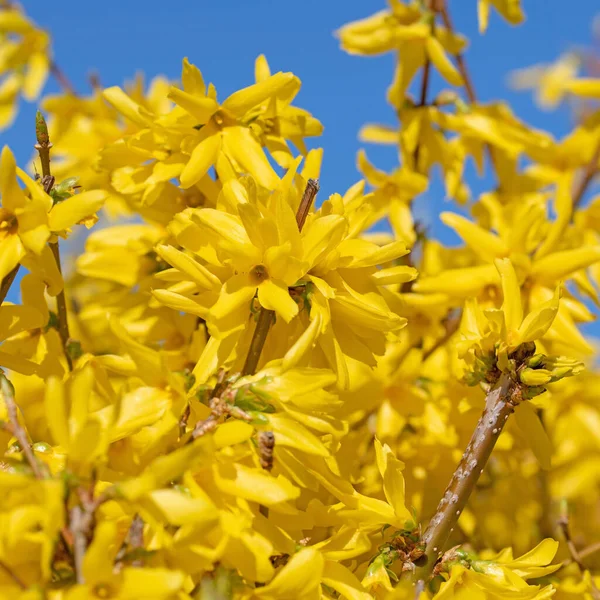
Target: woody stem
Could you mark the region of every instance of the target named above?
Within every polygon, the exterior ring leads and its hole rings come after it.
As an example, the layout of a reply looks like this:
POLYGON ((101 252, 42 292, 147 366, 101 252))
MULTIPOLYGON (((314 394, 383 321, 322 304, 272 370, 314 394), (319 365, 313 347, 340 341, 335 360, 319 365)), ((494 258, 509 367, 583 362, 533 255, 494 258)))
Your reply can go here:
MULTIPOLYGON (((250 375, 255 373, 265 344, 270 327, 274 320, 275 312, 262 307, 260 311, 245 363, 243 368, 242 375, 250 375)), ((319 185, 317 180, 309 179, 306 186, 304 193, 296 213, 296 219, 299 231, 301 231, 319 189, 319 185)))
MULTIPOLYGON (((50 150, 52 145, 49 139, 47 125, 39 110, 36 116, 36 134, 37 142, 35 147, 39 154, 42 170, 42 176, 45 190, 48 194, 53 186, 54 180, 51 174, 50 163, 50 150)), ((72 359, 68 350, 68 344, 70 336, 69 332, 66 300, 63 281, 63 287, 56 298, 58 322, 58 329, 66 360, 70 371, 73 368, 72 359)), ((62 273, 59 245, 58 239, 54 242, 50 242, 49 245, 54 257, 59 273, 62 273)))
POLYGON ((446 544, 491 454, 498 438, 515 406, 512 401, 515 384, 508 374, 503 374, 487 395, 485 410, 479 420, 461 460, 452 477, 422 538, 426 545, 426 551, 423 563, 418 568, 415 575, 415 581, 427 581, 431 575, 435 562, 443 552, 446 544))

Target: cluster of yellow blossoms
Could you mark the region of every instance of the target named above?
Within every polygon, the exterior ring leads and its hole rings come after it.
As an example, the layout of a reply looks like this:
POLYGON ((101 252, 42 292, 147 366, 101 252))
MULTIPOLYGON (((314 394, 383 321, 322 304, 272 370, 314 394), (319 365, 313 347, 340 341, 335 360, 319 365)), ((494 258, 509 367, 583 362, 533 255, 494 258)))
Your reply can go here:
MULTIPOLYGON (((600 197, 582 202, 600 168, 600 109, 591 110, 563 141, 521 123, 504 103, 478 104, 463 54, 468 42, 453 29, 446 1, 389 1, 389 8, 338 30, 342 49, 359 56, 395 52, 398 65, 387 96, 398 116, 398 126, 365 125, 362 140, 396 145, 401 165, 389 174, 374 167, 361 150, 356 163, 365 180, 316 203, 322 150, 308 150, 305 139, 320 135, 322 123, 293 103, 301 84, 293 73, 272 73, 264 55, 255 60, 255 82, 219 102, 216 90, 186 58, 178 85, 157 77, 147 90, 142 80, 80 96, 71 89, 43 99, 36 123, 36 179, 18 167, 8 146, 1 150, 0 172, 0 598, 23 600, 136 599, 262 600, 597 599, 600 522, 600 379, 592 364, 595 347, 578 327, 595 319, 600 281, 600 197), (459 212, 443 212, 440 219, 464 240, 454 249, 426 236, 412 217, 412 201, 425 191, 436 166, 459 212), (62 274, 59 244, 81 226, 94 227, 101 211, 117 223, 93 229, 68 276, 62 274), (469 159, 495 173, 495 187, 473 199, 463 173, 469 159), (454 88, 433 95, 429 87, 433 68, 454 88), (20 304, 6 300, 10 288, 20 285, 20 304)), ((0 128, 12 121, 19 93, 30 99, 37 96, 52 62, 47 34, 37 29, 14 4, 0 3, 0 128)), ((581 78, 569 56, 550 68, 529 68, 513 78, 520 87, 534 86, 545 107, 569 95, 600 99, 600 79, 581 78)), ((525 19, 518 0, 478 0, 479 29, 485 32, 492 7, 511 24, 525 19)))

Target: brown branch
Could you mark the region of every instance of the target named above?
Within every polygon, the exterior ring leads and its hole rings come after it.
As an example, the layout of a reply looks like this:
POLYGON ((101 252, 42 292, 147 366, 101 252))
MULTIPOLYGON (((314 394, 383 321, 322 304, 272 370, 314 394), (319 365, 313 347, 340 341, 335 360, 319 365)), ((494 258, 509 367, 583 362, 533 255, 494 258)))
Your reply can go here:
MULTIPOLYGON (((458 69, 464 81, 467 94, 469 101, 473 104, 477 103, 476 93, 469 73, 466 64, 463 53, 460 53, 455 56, 457 63, 458 69)), ((439 10, 445 27, 450 34, 454 34, 454 29, 445 1, 439 10)))
POLYGON ((26 432, 23 426, 19 423, 18 416, 18 410, 14 396, 14 389, 11 383, 4 374, 0 374, 0 390, 5 403, 9 421, 9 429, 12 434, 17 440, 22 451, 34 474, 37 479, 43 479, 47 476, 47 472, 44 466, 39 462, 32 449, 26 432))
MULTIPOLYGON (((242 375, 251 375, 255 373, 264 347, 269 330, 274 320, 275 315, 274 311, 263 308, 260 311, 244 366, 242 371, 242 375)), ((296 214, 296 218, 299 231, 301 231, 319 188, 318 180, 309 179, 296 214)))
POLYGON ((67 78, 65 74, 60 68, 55 61, 52 61, 50 65, 50 71, 53 76, 57 82, 63 89, 63 91, 75 97, 78 95, 69 79, 67 78))
POLYGON ((584 168, 580 181, 574 185, 572 192, 573 204, 573 212, 579 206, 590 184, 599 171, 598 164, 600 160, 600 139, 593 154, 593 155, 588 164, 584 168))
MULTIPOLYGON (((58 320, 58 329, 66 360, 68 364, 69 370, 73 370, 73 364, 69 349, 70 336, 68 322, 68 317, 65 292, 64 291, 64 280, 63 282, 63 287, 56 297, 57 312, 58 320)), ((59 244, 58 241, 49 243, 49 245, 55 259, 59 271, 62 275, 59 244)))
POLYGON ((456 332, 460 326, 462 311, 456 311, 455 314, 449 314, 444 321, 445 331, 442 337, 439 338, 428 350, 424 351, 421 359, 423 363, 437 350, 445 344, 456 332))
POLYGON ((513 397, 515 390, 515 384, 507 374, 502 374, 498 381, 486 397, 486 407, 473 433, 463 456, 449 483, 433 517, 423 535, 422 541, 426 544, 425 560, 419 567, 415 575, 416 580, 428 580, 438 557, 442 555, 446 544, 490 456, 498 438, 509 416, 515 409, 513 397))
MULTIPOLYGON (((568 508, 565 501, 563 508, 562 513, 558 521, 558 524, 565 539, 572 560, 578 567, 582 575, 587 570, 582 561, 582 557, 577 549, 575 544, 572 539, 570 529, 570 522, 568 508)), ((600 600, 600 591, 596 585, 592 577, 590 577, 590 590, 594 599, 596 600, 600 600)))
POLYGON ((73 549, 76 579, 78 584, 85 584, 85 578, 83 574, 83 562, 87 548, 87 536, 86 531, 90 529, 92 525, 92 516, 84 510, 81 505, 75 505, 70 512, 70 527, 73 538, 73 549))
MULTIPOLYGON (((467 67, 466 61, 462 53, 459 53, 455 56, 459 72, 462 76, 469 101, 472 105, 477 103, 477 98, 474 86, 467 67)), ((439 11, 441 15, 445 27, 451 35, 455 35, 455 30, 450 15, 445 2, 444 2, 439 11)), ((497 168, 492 148, 490 144, 484 144, 491 164, 497 173, 497 168)))
POLYGON ((274 320, 275 312, 261 307, 258 317, 256 325, 244 366, 242 371, 242 375, 250 375, 255 373, 257 368, 264 345, 271 325, 274 320))
MULTIPOLYGON (((51 173, 50 164, 50 151, 52 144, 49 139, 47 124, 41 112, 38 110, 36 114, 36 136, 37 142, 34 147, 38 152, 40 159, 42 170, 42 176, 46 193, 50 193, 54 183, 54 179, 51 173)), ((66 360, 70 371, 73 368, 72 359, 69 349, 70 336, 69 332, 66 300, 63 281, 63 287, 56 298, 58 322, 58 329, 66 360)), ((59 272, 62 274, 59 245, 58 241, 48 243, 52 252, 59 272)))
MULTIPOLYGON (((423 74, 421 84, 420 98, 418 108, 422 108, 426 106, 427 100, 427 93, 429 85, 431 65, 429 59, 426 59, 425 64, 423 70, 423 74)), ((419 172, 418 166, 420 151, 420 145, 418 141, 414 151, 414 167, 415 171, 419 172)))
POLYGON ((20 267, 20 264, 17 264, 2 280, 0 287, 0 307, 5 299, 11 286, 15 279, 20 267))

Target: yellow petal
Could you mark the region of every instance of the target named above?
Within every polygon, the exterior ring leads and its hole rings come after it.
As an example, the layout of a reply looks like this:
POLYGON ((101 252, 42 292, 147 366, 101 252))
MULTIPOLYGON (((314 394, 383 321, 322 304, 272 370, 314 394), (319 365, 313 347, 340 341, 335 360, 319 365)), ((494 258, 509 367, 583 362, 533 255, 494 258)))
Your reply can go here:
POLYGON ((537 459, 542 469, 547 470, 551 469, 552 446, 549 438, 534 408, 528 402, 524 402, 519 406, 515 412, 515 418, 518 426, 537 459))
POLYGON ((254 428, 249 424, 239 420, 233 420, 220 424, 215 431, 213 435, 215 445, 218 449, 244 442, 250 439, 254 432, 254 428))
POLYGON ((187 92, 174 87, 169 90, 168 98, 184 109, 193 116, 198 119, 198 124, 205 124, 209 121, 213 114, 219 110, 219 104, 212 98, 187 92))
POLYGON ((9 235, 0 241, 0 279, 4 278, 13 268, 17 266, 25 254, 25 250, 21 241, 18 235, 9 235))
POLYGON ((470 248, 474 252, 486 262, 491 262, 496 258, 500 258, 508 255, 510 252, 500 237, 465 218, 457 214, 448 212, 445 212, 440 215, 442 222, 456 231, 470 248))
POLYGON ((269 417, 269 427, 273 430, 276 446, 284 446, 294 448, 303 452, 319 456, 328 457, 329 453, 321 441, 300 423, 293 419, 279 414, 271 414, 269 417))
POLYGON ((429 58, 443 77, 450 83, 456 86, 460 86, 464 85, 464 80, 459 72, 449 59, 441 43, 434 37, 429 36, 426 41, 426 50, 429 58))
POLYGON ((279 182, 279 178, 273 169, 260 145, 256 140, 249 129, 245 127, 227 127, 223 132, 223 151, 230 159, 235 164, 239 165, 242 171, 250 173, 256 180, 258 184, 267 189, 272 190, 276 188, 279 182))
POLYGON ((552 299, 540 305, 534 309, 526 316, 518 330, 520 343, 539 340, 550 328, 558 312, 560 293, 560 286, 556 290, 552 299))
POLYGON ((123 571, 123 579, 118 593, 120 598, 124 600, 134 600, 142 598, 154 598, 158 599, 176 597, 177 593, 182 591, 186 578, 184 572, 160 568, 125 568, 123 571))
POLYGON ((57 232, 67 229, 78 223, 88 217, 93 215, 101 209, 107 197, 107 193, 103 190, 91 190, 73 196, 55 205, 49 213, 49 226, 52 231, 57 232))
POLYGON ((238 463, 232 464, 213 464, 214 477, 217 488, 226 493, 268 506, 273 506, 297 498, 301 491, 282 475, 275 477, 238 463))
POLYGON ((582 97, 596 99, 600 99, 600 79, 594 78, 582 78, 578 79, 574 79, 565 83, 566 89, 575 95, 582 97))
POLYGON ((587 267, 600 261, 600 246, 588 246, 570 250, 566 250, 550 254, 539 260, 533 262, 532 269, 532 274, 539 281, 555 285, 558 281, 566 278, 576 271, 587 267))
POLYGON ((153 122, 148 118, 140 105, 129 97, 119 86, 113 86, 103 90, 102 95, 112 106, 124 116, 136 124, 142 127, 149 127, 153 122))
POLYGON ((516 332, 519 328, 523 320, 523 310, 521 300, 521 293, 515 270, 510 259, 496 259, 495 264, 501 277, 503 296, 502 310, 505 317, 505 324, 508 332, 516 332))
POLYGON ((300 82, 292 73, 287 73, 279 72, 259 82, 234 93, 223 102, 223 108, 231 112, 237 116, 241 117, 252 108, 262 104, 270 98, 278 96, 283 94, 287 94, 290 87, 299 88, 300 82))
POLYGON ((261 306, 269 310, 273 310, 287 322, 288 322, 298 314, 298 305, 291 297, 289 293, 288 288, 284 283, 268 279, 262 282, 258 287, 258 298, 261 306))
POLYGON ((341 596, 350 600, 372 600, 373 596, 367 592, 356 576, 346 567, 339 562, 329 560, 325 562, 322 578, 323 583, 324 583, 338 592, 341 596))
MULTIPOLYGON (((318 551, 311 548, 303 548, 291 557, 289 561, 266 586, 253 590, 256 597, 277 598, 302 599, 309 596, 310 591, 317 592, 320 588, 320 583, 324 567, 324 558, 318 551)), ((321 597, 319 593, 315 598, 321 597)))
POLYGON ((220 133, 212 128, 208 124, 207 131, 202 132, 203 138, 194 149, 186 165, 182 171, 180 177, 180 183, 182 188, 186 189, 197 183, 217 161, 217 158, 221 150, 221 143, 222 139, 220 133))

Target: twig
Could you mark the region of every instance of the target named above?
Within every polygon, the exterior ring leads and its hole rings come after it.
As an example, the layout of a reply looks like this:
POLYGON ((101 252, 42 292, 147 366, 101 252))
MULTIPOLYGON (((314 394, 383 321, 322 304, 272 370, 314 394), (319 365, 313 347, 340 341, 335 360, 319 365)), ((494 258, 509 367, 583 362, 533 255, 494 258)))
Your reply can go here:
MULTIPOLYGON (((273 322, 275 314, 272 310, 261 308, 243 369, 242 375, 250 375, 255 373, 259 362, 260 358, 270 327, 273 322)), ((317 180, 309 179, 296 214, 296 218, 299 231, 301 231, 314 200, 319 189, 319 184, 317 180)))
MULTIPOLYGON (((429 84, 430 74, 430 63, 429 59, 426 59, 424 67, 421 85, 420 98, 418 108, 422 108, 426 106, 427 100, 427 93, 429 84)), ((419 172, 418 166, 420 151, 420 145, 418 141, 414 151, 414 167, 415 171, 419 172)))
POLYGON ((27 590, 27 585, 20 578, 7 564, 0 560, 0 568, 23 590, 27 590))
POLYGON ((22 451, 34 474, 37 479, 44 479, 47 475, 47 471, 43 468, 33 452, 27 435, 23 426, 19 423, 18 416, 18 410, 14 396, 14 389, 11 383, 4 374, 0 374, 0 388, 5 404, 10 423, 10 430, 12 434, 17 440, 22 451))
POLYGON ((0 287, 0 307, 5 299, 11 286, 15 279, 20 267, 20 262, 3 278, 0 287))
POLYGON ((96 518, 96 512, 101 504, 112 498, 111 494, 108 490, 94 498, 94 493, 95 481, 93 481, 90 490, 80 487, 76 490, 79 497, 80 503, 75 505, 70 512, 69 525, 73 540, 73 553, 76 579, 78 584, 85 584, 85 579, 82 568, 88 544, 92 537, 96 518))
POLYGON ((256 325, 244 366, 242 372, 243 375, 250 375, 255 373, 257 368, 264 345, 271 325, 274 319, 275 311, 261 308, 258 317, 256 325))
MULTIPOLYGON (((455 56, 459 72, 463 79, 468 98, 471 103, 476 105, 477 101, 475 90, 467 68, 463 54, 461 52, 455 56)), ((452 34, 454 33, 454 28, 448 11, 445 3, 444 2, 439 11, 442 17, 445 28, 452 34)))
POLYGON ((516 391, 515 385, 509 375, 503 373, 486 398, 486 407, 473 433, 463 456, 449 483, 441 500, 422 538, 426 544, 425 561, 417 570, 415 579, 426 581, 431 574, 437 559, 443 552, 448 539, 454 528, 490 456, 498 438, 510 414, 514 411, 516 391))
POLYGON ((50 71, 53 76, 66 93, 76 97, 78 95, 75 90, 72 84, 57 64, 56 62, 52 61, 50 65, 50 71))
MULTIPOLYGON (((459 72, 462 76, 469 101, 472 105, 477 103, 477 99, 474 86, 467 67, 466 61, 463 54, 461 52, 455 56, 459 72)), ((441 15, 445 27, 451 35, 455 33, 451 18, 445 2, 444 2, 439 11, 441 15)), ((497 168, 492 147, 488 144, 484 144, 491 164, 497 173, 497 168)))
MULTIPOLYGON (((144 547, 144 521, 137 513, 134 517, 129 530, 128 535, 129 546, 131 550, 136 550, 144 547)), ((143 566, 143 561, 141 558, 137 558, 130 563, 135 567, 139 567, 143 566)))
POLYGON ((458 310, 455 314, 451 314, 444 320, 445 330, 443 336, 438 339, 430 348, 423 353, 421 361, 424 362, 438 349, 446 343, 456 332, 460 325, 462 312, 458 310))
MULTIPOLYGON (((50 164, 50 151, 52 144, 49 139, 47 124, 41 112, 37 110, 36 117, 36 137, 37 141, 35 148, 39 154, 42 170, 42 175, 47 193, 51 191, 54 181, 51 173, 50 164)), ((66 360, 70 371, 73 367, 72 358, 68 349, 70 337, 68 323, 67 308, 63 281, 63 287, 56 298, 58 321, 58 329, 66 360)), ((50 242, 49 245, 54 257, 58 270, 62 274, 59 245, 58 240, 55 242, 50 242)))
POLYGON ((296 220, 299 231, 301 231, 304 225, 315 198, 319 190, 319 184, 317 180, 309 179, 304 192, 296 214, 296 220))
MULTIPOLYGON (((558 521, 558 524, 565 539, 572 561, 576 564, 583 575, 587 569, 582 562, 582 558, 576 547, 576 546, 572 539, 570 529, 570 523, 567 503, 564 502, 561 516, 558 521)), ((596 600, 600 600, 600 591, 596 585, 592 577, 590 577, 590 590, 594 599, 596 600)))
POLYGON ((600 139, 594 153, 588 164, 584 168, 582 176, 579 182, 575 184, 572 191, 573 205, 573 211, 579 206, 592 180, 599 172, 598 164, 600 160, 600 139))
POLYGON ((83 562, 87 547, 87 536, 86 531, 90 529, 92 524, 92 516, 88 513, 79 505, 75 505, 70 512, 70 526, 73 537, 73 548, 76 579, 78 584, 85 584, 85 578, 83 574, 83 562))

